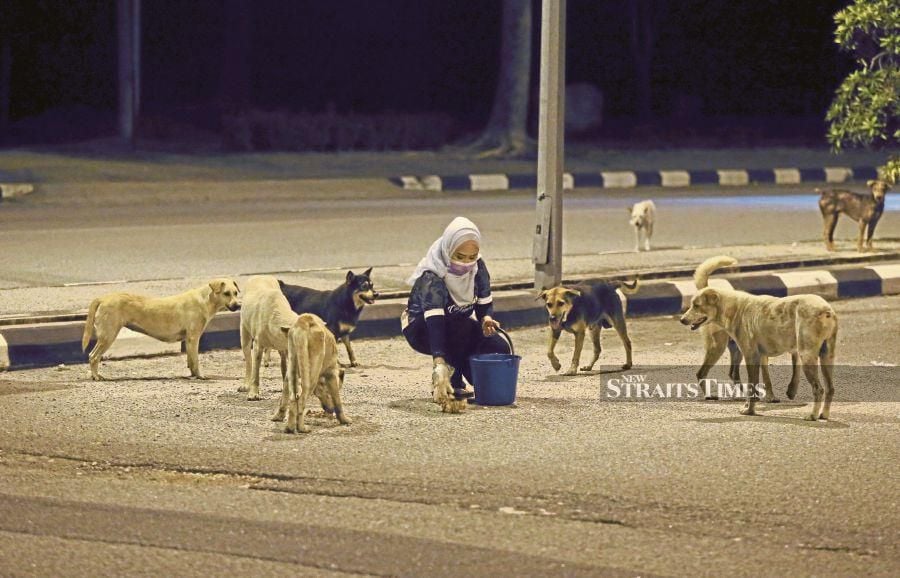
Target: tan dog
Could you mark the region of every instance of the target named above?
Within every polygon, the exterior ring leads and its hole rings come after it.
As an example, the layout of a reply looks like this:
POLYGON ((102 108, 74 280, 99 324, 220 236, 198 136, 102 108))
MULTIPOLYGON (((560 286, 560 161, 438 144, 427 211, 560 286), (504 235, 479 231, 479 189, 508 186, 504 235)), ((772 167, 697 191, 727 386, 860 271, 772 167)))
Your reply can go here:
MULTIPOLYGON (((742 355, 740 349, 735 341, 729 337, 728 332, 713 322, 704 323, 700 328, 704 342, 705 353, 703 362, 696 375, 699 383, 703 383, 712 367, 718 362, 727 347, 730 353, 729 377, 736 383, 740 381, 740 364, 742 360, 742 355)), ((709 276, 718 269, 737 265, 736 259, 728 256, 716 256, 706 260, 695 270, 694 277, 695 286, 699 290, 707 288, 709 284, 709 276)), ((799 375, 798 371, 799 359, 797 353, 792 353, 792 376, 787 390, 795 392, 799 382, 799 375)), ((761 367, 767 388, 765 401, 775 403, 779 401, 774 395, 768 371, 768 364, 761 367)), ((705 399, 717 399, 717 397, 708 393, 705 399)))
POLYGON ((211 280, 205 285, 174 296, 156 298, 126 293, 112 293, 94 299, 90 305, 82 339, 82 348, 85 352, 92 336, 95 332, 98 340, 88 356, 93 380, 105 379, 99 374, 99 366, 102 356, 112 345, 123 326, 165 342, 184 341, 187 354, 187 363, 192 377, 203 379, 199 366, 199 340, 209 322, 217 312, 226 309, 233 311, 241 307, 238 298, 239 290, 234 280, 223 278, 211 280))
POLYGON ((341 424, 348 425, 353 422, 344 414, 340 394, 344 373, 338 362, 336 339, 326 326, 322 319, 312 314, 301 314, 292 326, 281 327, 287 342, 287 371, 281 401, 278 409, 272 418, 273 421, 282 421, 287 413, 287 424, 284 430, 289 433, 308 433, 311 429, 305 424, 306 404, 310 391, 317 394, 327 414, 331 408, 341 424))
POLYGON ((614 328, 622 341, 626 352, 626 362, 621 369, 629 369, 632 365, 632 347, 625 320, 625 306, 617 291, 620 287, 623 293, 632 294, 637 291, 638 283, 636 279, 632 285, 616 282, 578 285, 571 287, 558 286, 544 291, 538 296, 545 301, 549 317, 548 321, 551 330, 548 351, 548 356, 554 369, 558 371, 562 366, 555 353, 555 346, 563 330, 575 334, 575 348, 570 366, 564 375, 576 375, 586 332, 590 328, 594 351, 593 358, 589 364, 581 367, 581 371, 590 371, 598 360, 601 352, 600 332, 602 327, 614 328))
POLYGON ((629 224, 634 228, 635 238, 635 252, 641 252, 641 236, 643 232, 643 245, 645 251, 650 251, 650 240, 653 234, 656 210, 655 203, 651 200, 645 200, 637 203, 627 209, 630 215, 629 224))
POLYGON ((259 401, 259 379, 260 365, 263 353, 267 349, 277 350, 281 355, 281 370, 283 381, 286 375, 288 342, 285 327, 290 328, 296 323, 298 315, 292 311, 286 298, 283 294, 276 278, 271 276, 254 276, 249 279, 245 287, 241 309, 240 328, 240 340, 245 363, 245 381, 238 391, 247 391, 247 401, 259 401))
MULTIPOLYGON (((769 357, 786 353, 799 354, 805 375, 814 391, 814 403, 812 411, 806 420, 828 419, 833 395, 833 368, 837 335, 837 317, 833 308, 821 297, 814 295, 798 295, 781 298, 753 295, 745 292, 723 289, 705 288, 693 298, 690 309, 681 317, 681 323, 696 329, 710 323, 722 328, 736 341, 745 358, 749 384, 747 406, 740 412, 744 415, 754 415, 761 366, 767 389, 772 388, 767 369, 769 357), (820 365, 825 383, 823 407, 823 389, 817 376, 820 365)), ((796 392, 796 383, 792 383, 787 395, 792 399, 796 392)))

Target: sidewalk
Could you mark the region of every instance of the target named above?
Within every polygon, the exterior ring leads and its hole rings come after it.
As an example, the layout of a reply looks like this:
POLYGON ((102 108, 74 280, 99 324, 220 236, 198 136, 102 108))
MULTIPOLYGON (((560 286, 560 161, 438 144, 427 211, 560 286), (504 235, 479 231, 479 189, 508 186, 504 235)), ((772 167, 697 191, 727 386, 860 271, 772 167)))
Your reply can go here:
MULTIPOLYGON (((61 204, 69 202, 122 203, 124 198, 139 202, 150 200, 190 201, 216 198, 247 198, 262 187, 269 194, 289 196, 300 194, 336 198, 351 196, 397 195, 407 191, 466 191, 535 188, 536 159, 480 159, 470 153, 450 151, 220 154, 183 155, 144 151, 124 153, 93 143, 59 149, 22 149, 0 150, 0 200, 37 192, 47 193, 34 202, 61 204)), ((571 188, 631 188, 641 186, 686 187, 698 185, 737 186, 752 184, 776 186, 812 183, 862 183, 876 175, 876 168, 885 162, 889 153, 854 150, 835 155, 826 148, 700 149, 613 150, 575 144, 566 150, 564 187, 571 188)))

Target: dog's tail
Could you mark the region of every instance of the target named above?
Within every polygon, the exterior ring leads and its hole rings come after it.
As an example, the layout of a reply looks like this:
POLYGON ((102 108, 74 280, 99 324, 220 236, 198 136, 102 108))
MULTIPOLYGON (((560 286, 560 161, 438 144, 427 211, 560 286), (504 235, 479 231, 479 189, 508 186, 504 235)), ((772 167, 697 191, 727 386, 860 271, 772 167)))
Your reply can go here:
POLYGON ((94 327, 94 323, 96 312, 100 304, 100 298, 96 298, 90 304, 85 324, 82 340, 82 350, 86 351, 88 345, 93 334, 94 327))
POLYGON ((617 281, 613 284, 623 292, 623 293, 628 295, 636 293, 638 290, 639 284, 639 280, 636 278, 629 284, 623 281, 617 281))
POLYGON ((721 255, 707 259, 698 266, 693 277, 697 290, 707 288, 709 276, 720 268, 733 266, 737 264, 737 260, 728 256, 721 255))
MULTIPOLYGON (((314 333, 316 328, 315 324, 304 318, 305 316, 301 315, 297 322, 298 330, 296 358, 296 362, 299 366, 300 380, 299 388, 295 386, 295 390, 291 392, 294 395, 304 395, 302 390, 308 389, 307 398, 309 393, 315 392, 318 384, 318 377, 321 372, 321 359, 316 358, 317 366, 313 367, 312 363, 313 361, 310 355, 310 336, 314 333)), ((324 349, 324 331, 323 333, 323 351, 324 349)), ((304 412, 309 410, 304 408, 304 412)))

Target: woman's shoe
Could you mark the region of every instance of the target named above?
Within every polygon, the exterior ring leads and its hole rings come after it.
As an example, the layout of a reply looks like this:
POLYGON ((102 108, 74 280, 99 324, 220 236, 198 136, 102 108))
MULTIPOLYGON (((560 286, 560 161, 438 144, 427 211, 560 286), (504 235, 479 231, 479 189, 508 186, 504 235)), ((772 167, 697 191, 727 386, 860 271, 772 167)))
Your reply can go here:
POLYGON ((455 399, 459 400, 466 399, 474 398, 475 394, 472 390, 464 388, 454 388, 453 390, 455 399))

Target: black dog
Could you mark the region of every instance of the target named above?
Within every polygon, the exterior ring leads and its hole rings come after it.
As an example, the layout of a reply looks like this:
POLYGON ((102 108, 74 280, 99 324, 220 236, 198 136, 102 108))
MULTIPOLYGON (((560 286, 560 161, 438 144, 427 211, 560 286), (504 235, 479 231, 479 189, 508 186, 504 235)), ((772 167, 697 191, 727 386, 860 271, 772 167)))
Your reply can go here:
POLYGON ((538 297, 544 300, 549 317, 548 322, 551 330, 548 351, 548 356, 555 371, 559 371, 561 364, 554 351, 557 342, 563 330, 575 334, 575 349, 571 364, 565 375, 576 375, 586 332, 590 330, 594 348, 593 358, 588 365, 581 367, 582 371, 590 371, 598 359, 601 351, 600 335, 601 327, 614 328, 624 344, 626 353, 626 362, 622 368, 629 369, 632 365, 632 347, 627 332, 623 302, 616 291, 619 287, 625 295, 637 292, 638 283, 636 279, 631 285, 616 281, 610 283, 582 284, 571 287, 557 286, 542 292, 538 297))
POLYGON ((372 304, 379 295, 375 290, 370 278, 372 267, 360 275, 355 275, 352 271, 348 271, 345 282, 332 291, 324 291, 293 285, 286 284, 279 280, 279 284, 293 311, 298 314, 311 313, 322 318, 331 332, 344 343, 348 354, 351 368, 358 366, 350 341, 350 335, 357 325, 360 314, 366 304, 372 304))

